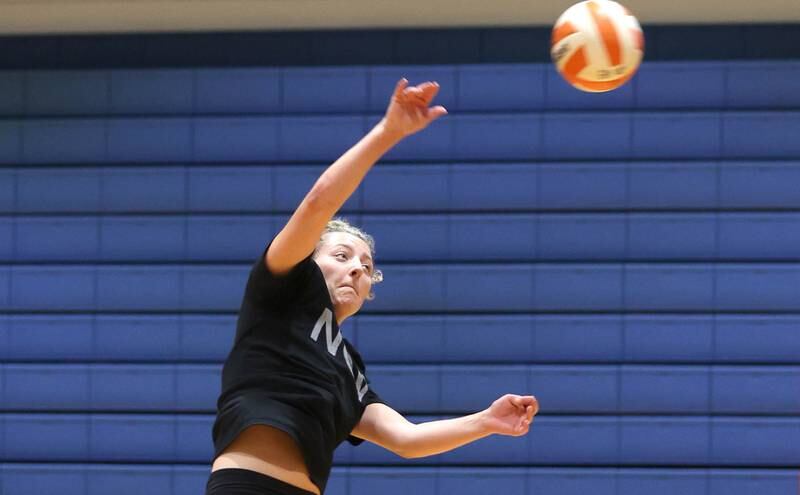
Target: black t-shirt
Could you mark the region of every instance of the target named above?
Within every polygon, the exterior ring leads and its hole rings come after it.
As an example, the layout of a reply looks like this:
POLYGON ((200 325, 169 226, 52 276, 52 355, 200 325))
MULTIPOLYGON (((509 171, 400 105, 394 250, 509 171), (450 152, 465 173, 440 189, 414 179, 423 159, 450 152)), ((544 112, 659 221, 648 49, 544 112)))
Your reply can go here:
POLYGON ((366 377, 364 363, 355 348, 340 333, 324 277, 318 265, 309 256, 284 276, 275 277, 266 269, 263 253, 251 269, 239 315, 234 345, 224 365, 222 375, 222 390, 217 405, 217 417, 212 431, 216 458, 246 427, 256 424, 269 425, 285 431, 297 442, 304 456, 311 480, 323 492, 330 473, 334 450, 344 439, 356 446, 363 441, 349 435, 360 419, 366 406, 371 403, 383 402, 372 389, 366 377))

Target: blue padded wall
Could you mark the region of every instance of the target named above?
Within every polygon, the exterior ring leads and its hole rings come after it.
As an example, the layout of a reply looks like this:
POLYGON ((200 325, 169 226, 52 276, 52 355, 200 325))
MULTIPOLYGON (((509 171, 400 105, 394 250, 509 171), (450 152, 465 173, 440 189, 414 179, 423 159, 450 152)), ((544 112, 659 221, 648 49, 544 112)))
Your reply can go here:
MULTIPOLYGON (((343 214, 376 236, 378 263, 387 275, 374 300, 343 328, 364 357, 372 384, 396 408, 417 423, 480 411, 503 393, 533 393, 542 410, 526 438, 491 437, 440 456, 407 461, 373 445, 339 447, 328 494, 377 492, 575 494, 783 494, 796 490, 800 452, 800 167, 800 99, 793 83, 800 73, 797 61, 666 61, 645 63, 631 83, 609 94, 589 95, 572 90, 545 64, 381 65, 377 62, 341 67, 220 67, 157 69, 10 70, 0 73, 0 486, 4 494, 99 493, 114 485, 120 493, 202 493, 212 455, 210 433, 222 361, 230 345, 247 269, 287 219, 320 172, 377 121, 396 78, 438 79, 450 115, 391 151, 342 209, 343 214)), ((671 46, 666 38, 658 44, 667 60, 671 46)))

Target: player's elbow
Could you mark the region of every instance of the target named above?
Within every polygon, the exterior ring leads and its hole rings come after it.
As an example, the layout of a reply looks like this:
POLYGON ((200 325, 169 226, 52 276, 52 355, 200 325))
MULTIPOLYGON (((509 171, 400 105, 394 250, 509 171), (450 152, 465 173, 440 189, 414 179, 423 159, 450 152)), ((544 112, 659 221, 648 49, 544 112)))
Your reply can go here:
POLYGON ((407 447, 399 447, 395 449, 394 448, 393 452, 404 459, 413 459, 421 457, 411 449, 407 447))
POLYGON ((395 453, 401 457, 405 459, 414 459, 431 456, 432 454, 417 448, 410 446, 395 453))
POLYGON ((415 441, 416 425, 409 422, 401 429, 401 433, 396 438, 392 449, 395 454, 405 459, 413 459, 425 456, 419 451, 419 450, 415 441))

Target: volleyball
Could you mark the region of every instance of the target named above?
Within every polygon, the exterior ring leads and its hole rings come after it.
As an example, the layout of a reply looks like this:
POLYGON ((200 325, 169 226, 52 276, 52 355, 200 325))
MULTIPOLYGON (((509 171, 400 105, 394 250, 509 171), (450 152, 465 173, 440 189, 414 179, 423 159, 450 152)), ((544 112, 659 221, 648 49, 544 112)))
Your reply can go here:
POLYGON ((644 54, 644 36, 639 22, 625 7, 611 0, 586 0, 569 7, 557 20, 552 30, 551 47, 551 56, 557 70, 566 81, 577 89, 588 92, 606 92, 618 88, 630 79, 638 69, 644 54))

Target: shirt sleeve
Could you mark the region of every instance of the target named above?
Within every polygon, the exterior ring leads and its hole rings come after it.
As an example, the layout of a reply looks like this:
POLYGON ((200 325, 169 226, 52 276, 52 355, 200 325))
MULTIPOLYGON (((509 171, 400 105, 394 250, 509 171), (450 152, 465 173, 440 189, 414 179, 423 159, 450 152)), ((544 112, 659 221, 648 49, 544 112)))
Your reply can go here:
MULTIPOLYGON (((380 403, 387 404, 373 388, 368 377, 367 382, 369 387, 362 401, 363 406, 362 413, 368 405, 375 403, 380 403)), ((366 368, 360 355, 353 347, 351 350, 351 354, 357 364, 366 374, 366 368)), ((346 439, 349 443, 355 446, 360 445, 364 440, 351 435, 346 439)))
POLYGON ((253 265, 250 272, 245 291, 245 298, 259 305, 265 305, 275 306, 285 304, 305 284, 309 282, 315 264, 311 254, 293 267, 287 274, 276 276, 269 271, 266 265, 265 256, 269 247, 268 245, 253 265))
MULTIPOLYGON (((364 409, 369 405, 375 403, 382 403, 386 404, 386 402, 370 387, 363 399, 364 409)), ((364 439, 359 438, 352 435, 348 435, 347 441, 353 446, 357 446, 364 442, 364 439)))

